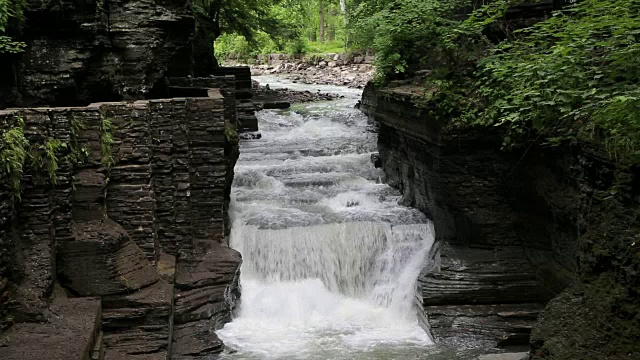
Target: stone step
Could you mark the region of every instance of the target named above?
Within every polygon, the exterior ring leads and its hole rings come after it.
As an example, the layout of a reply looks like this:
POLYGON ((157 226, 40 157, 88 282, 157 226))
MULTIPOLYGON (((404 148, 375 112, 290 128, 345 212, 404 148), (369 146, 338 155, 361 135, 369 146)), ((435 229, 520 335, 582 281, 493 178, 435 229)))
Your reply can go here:
POLYGON ((56 300, 50 305, 46 323, 20 323, 15 325, 3 334, 3 339, 0 345, 0 359, 7 360, 45 359, 50 360, 90 359, 94 348, 99 340, 100 326, 100 300, 96 298, 64 298, 56 300))
POLYGON ((537 303, 527 303, 523 304, 462 305, 432 306, 425 307, 424 311, 429 323, 431 334, 437 342, 454 345, 460 343, 473 346, 473 345, 494 347, 498 346, 503 347, 523 345, 528 344, 531 329, 544 307, 537 303))
POLYGON ((485 304, 516 303, 538 303, 541 298, 541 290, 535 272, 521 248, 502 247, 491 249, 480 249, 445 245, 440 251, 439 264, 436 268, 422 275, 419 280, 424 306, 448 305, 485 304))

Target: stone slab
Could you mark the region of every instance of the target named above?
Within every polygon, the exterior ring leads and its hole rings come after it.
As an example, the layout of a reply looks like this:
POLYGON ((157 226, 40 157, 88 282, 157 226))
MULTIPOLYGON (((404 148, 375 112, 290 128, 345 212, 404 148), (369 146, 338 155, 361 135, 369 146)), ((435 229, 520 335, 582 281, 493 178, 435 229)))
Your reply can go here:
POLYGON ((58 360, 81 359, 88 358, 93 347, 99 325, 100 309, 100 300, 96 298, 57 299, 49 308, 49 314, 48 321, 44 323, 22 323, 14 325, 10 330, 3 334, 0 344, 0 359, 7 360, 24 360, 37 359, 58 360))

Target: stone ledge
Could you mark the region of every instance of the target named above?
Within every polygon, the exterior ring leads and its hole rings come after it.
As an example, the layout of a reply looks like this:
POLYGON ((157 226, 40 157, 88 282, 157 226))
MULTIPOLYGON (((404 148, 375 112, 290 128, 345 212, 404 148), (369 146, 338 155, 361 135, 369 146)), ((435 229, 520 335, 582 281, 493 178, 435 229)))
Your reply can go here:
POLYGON ((22 323, 14 325, 11 329, 2 335, 2 341, 0 345, 0 358, 4 360, 18 360, 41 359, 54 360, 89 359, 100 325, 100 300, 95 298, 76 298, 72 299, 57 299, 48 309, 48 318, 46 323, 22 323))

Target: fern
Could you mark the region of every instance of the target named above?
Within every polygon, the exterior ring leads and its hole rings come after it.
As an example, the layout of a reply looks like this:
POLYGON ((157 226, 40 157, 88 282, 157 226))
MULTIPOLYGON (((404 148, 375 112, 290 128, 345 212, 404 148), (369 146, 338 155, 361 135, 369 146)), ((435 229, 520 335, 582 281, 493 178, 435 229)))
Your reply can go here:
POLYGON ((8 130, 3 133, 0 142, 0 161, 2 173, 10 179, 10 185, 13 191, 14 201, 16 199, 20 200, 21 194, 21 179, 24 171, 25 161, 27 157, 27 150, 29 146, 29 141, 25 138, 24 131, 25 124, 22 118, 18 116, 18 125, 8 130))

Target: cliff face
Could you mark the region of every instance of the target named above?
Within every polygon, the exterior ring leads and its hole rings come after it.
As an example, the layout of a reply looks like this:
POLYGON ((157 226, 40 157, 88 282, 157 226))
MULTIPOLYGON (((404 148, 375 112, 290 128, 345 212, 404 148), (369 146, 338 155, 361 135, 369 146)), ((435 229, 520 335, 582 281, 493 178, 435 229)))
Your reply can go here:
POLYGON ((190 53, 194 24, 190 2, 183 0, 92 0, 84 2, 70 1, 30 0, 25 15, 26 21, 21 39, 28 44, 25 53, 18 57, 6 57, 2 59, 2 64, 14 64, 1 69, 0 106, 22 106, 45 105, 56 106, 83 105, 97 101, 114 101, 124 99, 142 99, 150 96, 155 88, 162 85, 161 80, 169 69, 181 69, 185 76, 191 62, 190 53))
POLYGON ((190 91, 203 92, 209 97, 167 99, 93 104, 87 107, 59 108, 29 108, 0 111, 0 125, 4 133, 24 121, 24 134, 29 143, 29 151, 46 148, 57 141, 66 145, 56 149, 57 167, 53 168, 55 182, 29 161, 21 178, 22 192, 21 201, 13 201, 9 178, 3 173, 0 190, 0 302, 0 331, 8 328, 0 352, 2 359, 16 359, 45 354, 52 359, 67 358, 70 354, 32 346, 24 339, 43 333, 56 344, 70 342, 79 353, 70 356, 96 356, 101 359, 154 359, 207 357, 222 350, 222 345, 213 332, 228 321, 239 296, 238 286, 240 254, 226 246, 229 198, 235 162, 238 156, 235 78, 230 76, 197 80, 202 87, 190 91), (73 312, 70 301, 101 298, 87 306, 77 321, 91 326, 59 323, 67 314, 51 313, 51 302, 73 312), (228 89, 224 97, 217 88, 228 89))
POLYGON ((378 145, 387 182, 403 191, 403 203, 419 208, 433 219, 438 243, 431 255, 431 265, 423 271, 419 281, 424 320, 438 341, 451 343, 466 342, 505 346, 527 343, 532 330, 531 345, 536 357, 600 359, 638 357, 639 315, 637 268, 640 264, 637 247, 640 225, 640 169, 618 166, 596 149, 581 143, 552 148, 533 147, 507 153, 500 151, 500 135, 492 129, 444 126, 428 118, 427 112, 413 106, 413 96, 420 90, 407 84, 381 90, 368 86, 363 96, 362 108, 379 126, 378 145))

